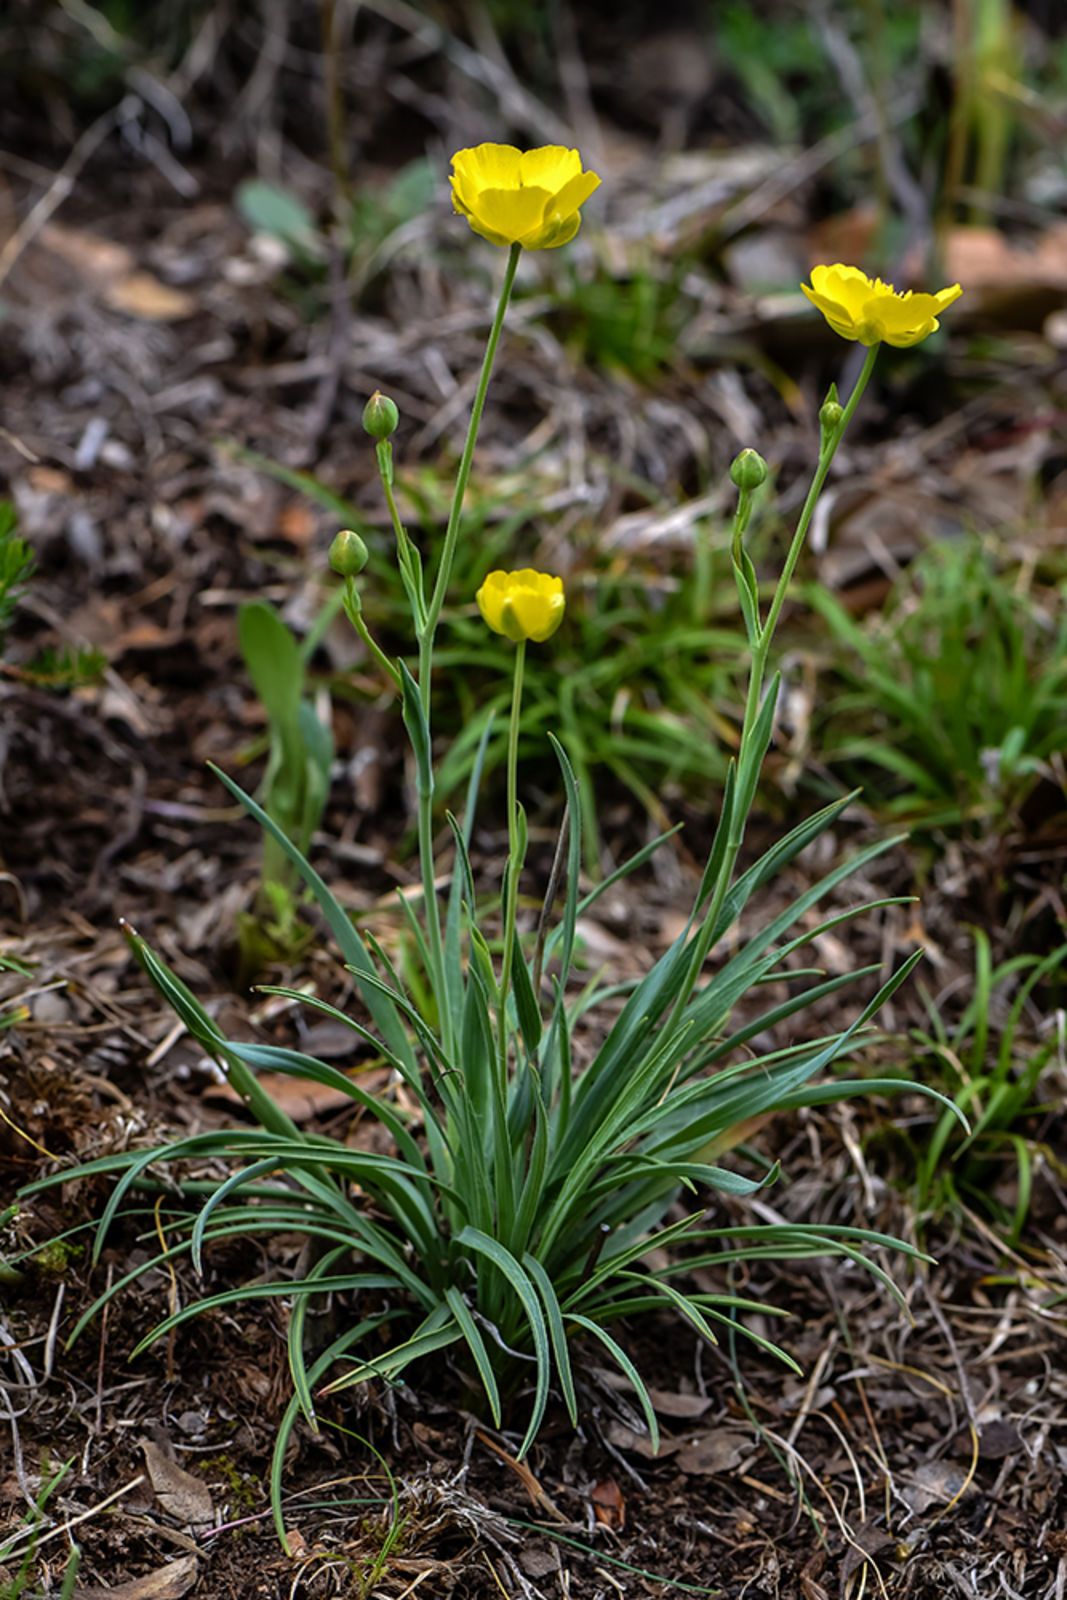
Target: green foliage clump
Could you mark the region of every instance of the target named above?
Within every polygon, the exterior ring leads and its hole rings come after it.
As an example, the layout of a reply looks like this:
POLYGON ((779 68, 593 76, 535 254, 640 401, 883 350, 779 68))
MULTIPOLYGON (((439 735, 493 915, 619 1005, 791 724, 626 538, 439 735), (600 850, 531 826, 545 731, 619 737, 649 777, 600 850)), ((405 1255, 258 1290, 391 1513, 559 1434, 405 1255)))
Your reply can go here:
POLYGON ((12 1532, 0 1540, 0 1573, 10 1574, 0 1577, 0 1600, 44 1600, 53 1595, 58 1600, 71 1600, 80 1567, 81 1553, 79 1546, 72 1542, 59 1590, 46 1580, 39 1584, 35 1576, 35 1564, 44 1529, 49 1519, 48 1504, 70 1470, 72 1462, 67 1461, 51 1472, 44 1462, 35 1501, 12 1532), (13 1572, 8 1563, 19 1562, 13 1572))
POLYGON ((570 265, 554 291, 555 306, 549 317, 577 368, 587 364, 649 383, 676 362, 677 345, 687 318, 694 313, 695 301, 681 287, 687 264, 677 260, 668 267, 636 266, 626 275, 615 274, 599 263, 591 275, 570 265))
POLYGON ((1067 612, 1058 593, 1043 598, 1032 583, 1004 574, 985 543, 970 539, 931 545, 902 577, 881 614, 860 626, 833 595, 814 586, 808 599, 830 626, 833 667, 844 688, 829 692, 812 734, 821 759, 851 782, 862 782, 866 798, 884 815, 928 827, 1006 831, 1017 823, 1020 808, 1041 777, 1056 779, 1050 758, 1063 750, 1067 713, 1067 612))
MULTIPOLYGON (((11 501, 0 501, 0 660, 4 659, 6 635, 13 621, 19 602, 34 571, 34 557, 29 544, 19 536, 17 514, 11 501)), ((5 664, 5 670, 21 682, 48 689, 67 689, 96 680, 106 667, 106 657, 97 650, 66 646, 58 650, 48 646, 33 658, 14 667, 5 664)))
MULTIPOLYGON (((273 607, 263 601, 243 603, 238 613, 238 635, 244 662, 268 719, 268 759, 260 789, 267 812, 289 840, 306 853, 328 798, 333 748, 331 729, 318 711, 307 686, 306 663, 336 608, 327 607, 302 645, 273 607)), ((268 833, 264 838, 261 878, 257 914, 239 919, 238 931, 244 978, 253 975, 273 949, 292 950, 298 931, 296 898, 297 875, 286 853, 268 833)))
POLYGON ((975 969, 967 1000, 951 1028, 945 1021, 948 997, 939 1002, 920 984, 930 1030, 914 1029, 910 1039, 919 1048, 912 1071, 916 1081, 939 1086, 954 1110, 944 1107, 931 1126, 925 1121, 876 1133, 875 1138, 905 1145, 916 1208, 922 1218, 940 1218, 969 1207, 992 1217, 1013 1246, 1019 1243, 1028 1217, 1036 1164, 1045 1159, 1063 1176, 1062 1163, 1033 1136, 1034 1123, 1044 1108, 1037 1097, 1043 1075, 1064 1045, 1062 1022, 1038 1040, 1025 1025, 1028 1004, 1042 985, 1061 984, 1067 967, 1067 944, 1043 957, 1019 954, 994 966, 989 936, 981 929, 974 929, 975 969), (969 1120, 969 1128, 954 1111, 969 1120))

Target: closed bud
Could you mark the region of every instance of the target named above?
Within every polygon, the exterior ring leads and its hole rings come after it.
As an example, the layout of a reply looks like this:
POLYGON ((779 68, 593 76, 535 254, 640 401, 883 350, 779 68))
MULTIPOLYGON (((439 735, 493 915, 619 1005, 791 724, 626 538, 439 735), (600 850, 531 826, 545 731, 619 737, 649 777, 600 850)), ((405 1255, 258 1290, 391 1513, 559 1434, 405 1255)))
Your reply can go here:
POLYGON ((372 437, 380 441, 388 439, 397 428, 399 421, 399 413, 396 403, 376 390, 364 408, 362 420, 365 431, 372 437))
POLYGON ((824 441, 836 430, 844 414, 843 408, 838 401, 836 384, 832 384, 826 399, 819 412, 819 418, 822 437, 824 441))
POLYGON ((342 530, 334 537, 329 552, 329 562, 334 571, 346 578, 353 577, 362 571, 368 560, 368 551, 365 543, 358 533, 352 530, 342 530))
POLYGON ((739 453, 733 462, 730 471, 731 480, 735 487, 742 492, 751 493, 762 485, 767 477, 767 467, 765 461, 754 449, 746 448, 739 453))

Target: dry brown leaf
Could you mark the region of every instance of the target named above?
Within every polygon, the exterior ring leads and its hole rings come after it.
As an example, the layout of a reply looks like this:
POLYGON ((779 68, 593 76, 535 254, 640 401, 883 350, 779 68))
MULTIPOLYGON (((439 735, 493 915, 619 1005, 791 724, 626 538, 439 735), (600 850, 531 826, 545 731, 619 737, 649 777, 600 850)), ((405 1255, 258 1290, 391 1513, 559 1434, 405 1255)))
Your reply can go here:
POLYGON ((625 1526, 625 1500, 615 1479, 609 1478, 596 1484, 590 1492, 590 1500, 592 1504, 595 1518, 598 1523, 620 1531, 625 1526))
MULTIPOLYGON (((1023 1449, 1023 1443, 1018 1431, 1010 1420, 1003 1418, 995 1418, 981 1424, 979 1430, 979 1455, 984 1460, 1000 1460, 1023 1449)), ((968 1437, 968 1451, 971 1445, 968 1437)))
POLYGON ((947 282, 960 282, 966 290, 1030 287, 1067 290, 1067 222, 1056 222, 1031 245, 1016 245, 995 229, 975 226, 961 226, 952 230, 946 242, 945 277, 947 282))
MULTIPOLYGON (((283 1073, 262 1073, 258 1075, 258 1083, 279 1108, 295 1122, 302 1123, 322 1114, 346 1108, 358 1109, 356 1101, 342 1088, 293 1077, 283 1073)), ((378 1068, 353 1074, 361 1089, 370 1094, 385 1088, 391 1075, 389 1069, 378 1068)), ((228 1081, 209 1084, 204 1091, 205 1100, 243 1104, 242 1098, 228 1081)))
POLYGON ((689 1475, 706 1476, 735 1471, 752 1451, 751 1438, 741 1437, 722 1428, 717 1428, 689 1439, 675 1457, 677 1465, 689 1475))
POLYGON ((655 1411, 661 1415, 687 1419, 694 1419, 703 1415, 710 1407, 712 1403, 711 1397, 649 1387, 648 1394, 655 1411))
POLYGON ((517 1556, 518 1562, 526 1576, 536 1581, 547 1577, 559 1571, 560 1563, 555 1547, 546 1542, 524 1544, 517 1556))
POLYGON ((43 465, 36 465, 29 468, 26 474, 27 483, 37 492, 43 494, 52 494, 69 495, 75 493, 73 480, 65 471, 43 465))
POLYGON ((108 283, 130 272, 133 265, 133 255, 126 246, 89 232, 52 222, 43 227, 38 236, 38 243, 68 264, 76 268, 81 276, 100 284, 108 283))
POLYGON ((76 1587, 71 1600, 179 1600, 196 1584, 199 1562, 197 1555, 190 1554, 168 1563, 162 1567, 115 1587, 90 1586, 76 1587))
POLYGON ((278 515, 277 530, 281 536, 301 549, 308 547, 317 530, 317 520, 315 514, 309 507, 295 502, 283 507, 278 515))
POLYGON ((632 1429, 620 1422, 614 1421, 608 1424, 605 1432, 608 1443, 616 1448, 637 1454, 647 1459, 662 1461, 675 1454, 687 1443, 684 1437, 675 1437, 661 1434, 658 1451, 654 1449, 647 1433, 632 1429))
POLYGON ((562 1522, 567 1520, 555 1505, 536 1477, 527 1465, 511 1455, 483 1433, 479 1431, 476 1437, 492 1451, 511 1469, 522 1484, 533 1504, 556 1520, 562 1522))
POLYGON ((187 1472, 168 1456, 165 1450, 151 1440, 144 1437, 140 1442, 145 1458, 150 1480, 158 1502, 164 1511, 185 1526, 193 1526, 212 1522, 214 1518, 214 1504, 209 1490, 203 1481, 187 1472))
POLYGON ((146 272, 132 272, 109 284, 105 293, 105 299, 112 308, 145 321, 172 321, 187 318, 198 310, 198 302, 186 292, 167 285, 146 272))
POLYGON ((963 1472, 951 1463, 940 1461, 920 1463, 911 1474, 911 1482, 903 1491, 903 1498, 911 1510, 917 1515, 922 1515, 935 1504, 944 1504, 955 1499, 967 1487, 967 1480, 963 1472))
POLYGON ((767 1112, 755 1115, 729 1127, 717 1135, 701 1152, 701 1159, 708 1161, 714 1161, 720 1156, 749 1139, 773 1117, 774 1113, 767 1112))
POLYGON ((809 258, 812 265, 833 262, 862 262, 869 259, 872 243, 882 222, 880 206, 869 203, 862 203, 845 212, 838 213, 814 224, 809 230, 809 258))

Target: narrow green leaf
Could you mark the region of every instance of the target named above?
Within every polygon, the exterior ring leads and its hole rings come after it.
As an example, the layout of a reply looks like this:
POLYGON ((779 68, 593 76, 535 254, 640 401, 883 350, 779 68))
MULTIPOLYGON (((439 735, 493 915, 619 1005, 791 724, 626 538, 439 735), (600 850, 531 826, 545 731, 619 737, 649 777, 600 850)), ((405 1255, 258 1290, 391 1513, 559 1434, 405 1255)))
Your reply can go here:
POLYGON ((512 948, 511 970, 510 977, 516 1012, 524 1046, 529 1057, 535 1061, 542 1036, 542 1019, 527 963, 521 949, 517 936, 512 948))
POLYGON ((464 1336, 445 1302, 440 1302, 409 1339, 374 1358, 361 1361, 352 1369, 330 1383, 319 1392, 323 1395, 332 1395, 376 1378, 387 1383, 392 1382, 413 1362, 454 1344, 464 1336))
POLYGON ((549 1340, 544 1315, 529 1276, 512 1254, 496 1240, 477 1229, 468 1226, 457 1236, 456 1244, 467 1246, 492 1262, 512 1286, 525 1312, 533 1341, 537 1367, 536 1391, 532 1415, 517 1458, 522 1459, 539 1430, 547 1403, 551 1365, 549 1340))
POLYGON ((244 661, 258 696, 270 720, 295 728, 303 690, 304 670, 297 643, 290 629, 271 606, 260 600, 242 603, 238 610, 238 638, 244 661))
POLYGON ((418 686, 402 659, 398 664, 401 678, 402 690, 402 714, 415 759, 417 788, 420 795, 426 797, 432 796, 434 788, 434 779, 429 729, 418 686))
POLYGON ((651 1448, 654 1454, 659 1450, 659 1435, 658 1424, 649 1394, 634 1364, 604 1328, 589 1318, 577 1313, 568 1313, 570 1320, 590 1333, 603 1345, 632 1385, 649 1430, 651 1448))
POLYGON ((408 1072, 417 1077, 417 1070, 410 1042, 394 1006, 387 995, 363 992, 363 981, 374 968, 360 935, 319 874, 264 810, 218 767, 209 762, 209 766, 228 790, 275 840, 311 890, 338 943, 345 961, 352 970, 360 986, 362 996, 384 1040, 394 1055, 406 1064, 408 1072))
POLYGON ((522 1257, 522 1264, 539 1290, 544 1307, 562 1393, 572 1426, 577 1427, 578 1423, 577 1403, 570 1360, 569 1351, 561 1308, 552 1283, 540 1261, 528 1252, 522 1257))
POLYGON ((463 1297, 456 1288, 451 1287, 445 1290, 445 1298, 470 1349, 483 1384, 495 1425, 499 1428, 501 1420, 500 1396, 490 1356, 482 1336, 463 1297))
MULTIPOLYGON (((300 1395, 295 1392, 287 1405, 280 1422, 272 1455, 269 1491, 275 1529, 282 1546, 288 1557, 293 1555, 285 1529, 283 1502, 283 1477, 285 1456, 301 1407, 300 1395)), ((400 1313, 392 1311, 373 1317, 364 1319, 342 1333, 319 1355, 306 1375, 308 1390, 355 1344, 400 1313)))

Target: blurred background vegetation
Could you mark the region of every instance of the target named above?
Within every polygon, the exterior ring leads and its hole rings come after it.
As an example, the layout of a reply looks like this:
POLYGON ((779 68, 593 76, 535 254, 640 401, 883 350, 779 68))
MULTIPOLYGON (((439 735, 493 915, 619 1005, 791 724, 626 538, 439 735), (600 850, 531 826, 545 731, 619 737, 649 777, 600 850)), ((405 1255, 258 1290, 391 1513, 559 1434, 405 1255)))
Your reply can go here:
MULTIPOLYGON (((758 442, 777 479, 753 531, 753 554, 773 563, 803 470, 818 398, 849 357, 797 300, 796 285, 814 259, 847 259, 902 283, 966 279, 950 347, 884 353, 867 427, 871 441, 891 428, 917 439, 976 407, 987 433, 955 440, 977 465, 990 437, 1020 453, 1040 425, 1046 448, 1027 457, 1025 492, 999 516, 978 484, 970 498, 949 455, 915 467, 933 485, 921 513, 902 507, 891 531, 835 506, 793 612, 786 730, 764 801, 772 815, 798 784, 830 793, 859 780, 875 815, 909 820, 932 840, 1062 826, 1063 596, 1067 563, 1052 524, 1064 477, 1059 311, 1067 278, 1067 13, 1053 0, 945 0, 937 5, 736 0, 621 5, 504 0, 412 5, 406 0, 176 0, 10 0, 0 20, 0 231, 9 253, 42 210, 87 224, 138 204, 148 181, 180 207, 218 202, 272 260, 271 288, 296 315, 285 339, 333 351, 391 328, 394 344, 369 376, 409 386, 397 451, 405 504, 431 555, 444 517, 456 441, 431 380, 405 371, 405 328, 437 329, 481 302, 495 260, 449 225, 444 173, 451 148, 482 138, 577 142, 608 181, 575 249, 529 261, 517 287, 511 383, 474 483, 455 589, 465 595, 519 543, 566 568, 571 601, 558 649, 532 665, 526 748, 537 750, 548 720, 561 720, 583 782, 593 871, 601 843, 594 775, 637 801, 654 826, 720 779, 736 728, 736 672, 741 649, 725 551, 723 473, 736 447, 758 442), (1020 418, 1020 356, 1032 383, 1020 418)), ((281 453, 242 458, 374 536, 373 485, 360 484, 355 403, 337 373, 324 425, 300 462, 281 453)), ((442 800, 456 798, 501 677, 501 654, 462 606, 441 663, 440 732, 460 737, 445 768, 442 800)), ((379 536, 367 613, 389 637, 405 608, 379 536)), ((340 700, 381 695, 321 657, 313 664, 340 700)), ((275 332, 259 354, 287 353, 275 332)))

